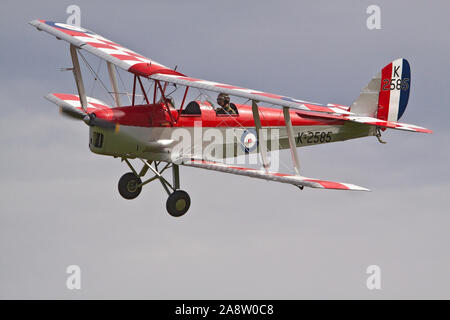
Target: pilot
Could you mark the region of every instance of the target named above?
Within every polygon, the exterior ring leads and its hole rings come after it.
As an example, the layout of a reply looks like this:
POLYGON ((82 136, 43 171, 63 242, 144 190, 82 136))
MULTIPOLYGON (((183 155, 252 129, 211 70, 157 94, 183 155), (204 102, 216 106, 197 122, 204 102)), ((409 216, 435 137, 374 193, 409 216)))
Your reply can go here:
POLYGON ((159 103, 164 103, 164 101, 165 101, 165 105, 170 109, 174 109, 175 107, 174 99, 170 96, 166 97, 165 99, 161 97, 161 100, 160 98, 159 103))
POLYGON ((230 99, 229 95, 224 93, 220 93, 217 98, 217 104, 221 107, 216 110, 217 115, 218 114, 228 114, 232 115, 237 113, 236 112, 230 105, 230 99))

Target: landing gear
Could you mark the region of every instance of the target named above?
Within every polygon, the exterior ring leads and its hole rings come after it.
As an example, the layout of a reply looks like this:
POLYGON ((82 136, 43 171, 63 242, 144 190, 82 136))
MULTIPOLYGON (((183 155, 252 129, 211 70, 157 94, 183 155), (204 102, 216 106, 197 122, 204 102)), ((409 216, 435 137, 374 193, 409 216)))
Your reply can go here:
POLYGON ((179 217, 185 214, 188 210, 190 206, 190 198, 187 192, 186 192, 182 190, 177 190, 172 193, 169 196, 166 203, 166 208, 169 214, 174 217, 179 217))
POLYGON ((169 196, 166 203, 166 208, 169 214, 174 217, 179 217, 184 215, 189 209, 191 201, 187 192, 180 190, 179 167, 178 165, 171 163, 167 163, 161 170, 157 169, 161 162, 148 162, 144 159, 140 159, 144 165, 139 173, 132 166, 128 159, 124 158, 122 160, 128 165, 132 172, 126 173, 120 178, 118 187, 119 189, 119 193, 126 199, 135 199, 140 193, 143 186, 157 179, 158 179, 169 196), (173 184, 172 184, 163 177, 162 174, 167 168, 172 168, 173 184), (140 178, 144 176, 149 169, 154 173, 154 176, 144 181, 140 178))
POLYGON ((142 189, 141 185, 142 183, 141 179, 132 172, 128 172, 123 175, 120 179, 118 184, 118 188, 120 195, 124 198, 129 200, 134 199, 139 195, 142 189))

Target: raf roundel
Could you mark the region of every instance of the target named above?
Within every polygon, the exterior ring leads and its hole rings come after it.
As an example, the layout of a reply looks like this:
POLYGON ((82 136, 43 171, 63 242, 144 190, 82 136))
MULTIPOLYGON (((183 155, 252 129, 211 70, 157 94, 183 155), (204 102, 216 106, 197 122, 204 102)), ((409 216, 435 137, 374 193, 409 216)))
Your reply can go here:
POLYGON ((243 132, 243 133, 241 137, 241 146, 245 153, 249 153, 254 151, 257 147, 257 138, 256 131, 253 129, 248 129, 243 132))

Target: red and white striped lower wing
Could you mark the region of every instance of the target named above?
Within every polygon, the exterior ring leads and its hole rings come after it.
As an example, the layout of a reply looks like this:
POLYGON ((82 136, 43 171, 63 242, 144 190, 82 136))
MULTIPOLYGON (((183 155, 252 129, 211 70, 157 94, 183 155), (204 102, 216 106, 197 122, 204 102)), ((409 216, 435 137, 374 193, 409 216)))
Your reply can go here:
POLYGON ((290 184, 297 186, 302 186, 315 188, 345 190, 370 191, 369 189, 352 184, 347 183, 335 182, 299 176, 272 172, 265 172, 265 171, 248 168, 239 167, 217 162, 201 160, 188 160, 183 163, 183 165, 193 167, 216 171, 267 180, 290 184))
MULTIPOLYGON (((55 93, 51 93, 44 97, 51 102, 55 104, 61 108, 63 112, 67 112, 73 114, 77 114, 81 117, 85 114, 81 106, 80 99, 78 95, 71 94, 55 93)), ((110 109, 111 107, 102 101, 91 97, 87 97, 87 113, 94 112, 100 110, 110 109)))

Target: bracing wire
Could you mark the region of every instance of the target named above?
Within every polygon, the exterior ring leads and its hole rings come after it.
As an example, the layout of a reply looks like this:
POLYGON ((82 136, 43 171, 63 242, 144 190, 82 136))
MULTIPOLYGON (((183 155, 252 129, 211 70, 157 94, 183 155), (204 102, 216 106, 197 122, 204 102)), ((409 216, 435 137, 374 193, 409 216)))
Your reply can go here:
POLYGON ((105 90, 109 95, 114 105, 114 97, 113 97, 111 92, 108 90, 106 86, 103 82, 98 76, 98 75, 89 63, 81 52, 79 52, 84 62, 93 76, 95 80, 96 79, 99 80, 99 81, 105 90))
MULTIPOLYGON (((91 88, 90 95, 91 96, 93 96, 95 87, 96 87, 97 82, 98 78, 96 77, 95 76, 94 81, 91 88)), ((99 74, 102 61, 100 58, 99 61, 97 68, 97 74, 99 74)))
POLYGON ((132 103, 129 95, 127 91, 126 87, 119 71, 116 66, 114 66, 117 74, 119 75, 119 78, 123 87, 123 89, 129 101, 129 102, 131 106, 131 102, 132 103))

